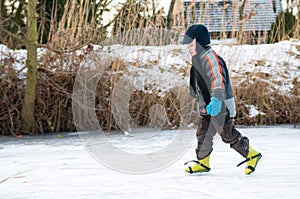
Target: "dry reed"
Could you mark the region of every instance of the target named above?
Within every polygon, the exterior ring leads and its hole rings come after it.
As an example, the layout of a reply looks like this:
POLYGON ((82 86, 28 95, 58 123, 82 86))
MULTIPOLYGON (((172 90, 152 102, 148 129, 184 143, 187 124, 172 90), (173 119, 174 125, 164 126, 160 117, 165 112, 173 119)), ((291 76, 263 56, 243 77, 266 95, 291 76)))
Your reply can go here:
MULTIPOLYGON (((39 133, 69 131, 76 131, 74 123, 73 125, 72 101, 73 86, 79 63, 84 59, 86 54, 93 50, 91 45, 82 54, 70 53, 64 53, 59 51, 46 53, 40 58, 38 74, 38 81, 35 114, 36 125, 34 132, 23 132, 21 125, 21 113, 25 84, 24 79, 20 78, 12 65, 14 59, 8 56, 0 61, 0 88, 0 134, 17 136, 23 133, 39 133)), ((272 84, 261 80, 262 74, 251 74, 257 78, 245 81, 234 87, 238 113, 236 123, 247 125, 264 125, 284 123, 290 123, 295 124, 300 123, 300 111, 299 107, 300 101, 300 86, 297 79, 293 80, 293 87, 288 95, 272 89, 272 84), (256 105, 261 114, 249 118, 250 105, 256 105)), ((197 121, 196 105, 195 101, 186 102, 186 107, 184 114, 179 111, 183 108, 177 96, 171 91, 161 98, 156 92, 150 94, 135 90, 130 99, 130 115, 136 124, 142 126, 150 126, 152 121, 150 117, 151 107, 156 104, 165 108, 167 118, 163 126, 169 128, 184 126, 197 121)), ((59 24, 51 27, 49 38, 49 45, 56 49, 73 49, 82 44, 102 40, 102 33, 98 29, 87 22, 87 11, 89 1, 80 1, 79 5, 75 5, 75 1, 67 1, 65 14, 59 24), (74 17, 75 13, 79 13, 80 18, 74 17)), ((126 16, 125 22, 116 17, 114 34, 121 37, 116 36, 114 42, 129 45, 163 45, 178 42, 179 36, 176 32, 173 37, 149 32, 144 27, 155 27, 161 31, 167 24, 162 15, 146 18, 145 10, 129 5, 130 10, 122 9, 120 15, 126 16), (138 39, 131 31, 139 28, 144 30, 138 33, 138 39), (144 16, 136 17, 142 11, 144 16), (134 41, 144 41, 138 43, 134 41)), ((119 76, 115 74, 105 73, 98 85, 96 98, 95 111, 101 128, 105 130, 118 129, 112 110, 111 104, 112 92, 119 76), (96 107, 99 103, 102 107, 96 107)), ((172 30, 185 31, 186 22, 182 12, 173 15, 172 30)), ((126 70, 126 65, 120 63, 117 59, 107 70, 112 71, 126 70)), ((251 38, 251 33, 243 33, 243 43, 254 43, 251 38)), ((225 39, 228 35, 224 32, 217 37, 225 39)), ((299 31, 299 18, 295 29, 299 31)))
MULTIPOLYGON (((72 131, 77 131, 73 122, 72 101, 72 95, 74 83, 76 75, 76 66, 82 58, 82 55, 65 55, 57 54, 47 58, 54 60, 61 60, 58 62, 52 61, 52 63, 61 63, 67 60, 74 60, 72 71, 61 69, 54 71, 48 59, 44 59, 40 64, 38 75, 37 95, 35 107, 35 116, 36 124, 34 132, 29 133, 38 133, 72 131)), ((296 124, 300 122, 300 111, 299 107, 300 101, 300 86, 296 77, 293 81, 294 87, 291 89, 289 94, 284 94, 272 87, 272 84, 261 79, 262 74, 255 72, 252 76, 234 87, 236 98, 238 114, 236 124, 251 125, 289 124, 296 124), (249 105, 256 105, 256 108, 262 113, 250 118, 249 112, 250 110, 249 105)), ((151 94, 136 90, 131 94, 129 104, 129 112, 132 119, 137 126, 159 126, 163 128, 171 128, 184 127, 191 123, 197 123, 197 107, 195 102, 185 98, 187 96, 188 90, 178 90, 183 93, 177 96, 175 91, 169 91, 163 97, 154 91, 151 94), (165 109, 166 121, 152 121, 150 109, 158 105, 165 109)), ((16 73, 9 72, 12 68, 6 70, 2 70, 0 75, 3 77, 0 81, 1 90, 0 91, 0 133, 3 135, 17 135, 30 132, 23 132, 21 126, 21 116, 20 112, 23 104, 24 84, 24 79, 20 79, 16 73)), ((126 71, 126 64, 117 59, 109 66, 99 82, 96 91, 95 110, 100 126, 103 130, 114 130, 119 129, 113 114, 111 101, 114 88, 122 73, 111 73, 111 71, 126 71)))

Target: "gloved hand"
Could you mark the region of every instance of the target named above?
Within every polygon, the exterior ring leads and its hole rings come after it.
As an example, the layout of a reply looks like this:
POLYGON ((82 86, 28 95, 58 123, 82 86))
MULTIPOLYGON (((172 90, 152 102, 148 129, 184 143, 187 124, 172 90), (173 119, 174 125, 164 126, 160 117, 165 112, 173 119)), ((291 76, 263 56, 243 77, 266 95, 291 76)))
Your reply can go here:
POLYGON ((213 97, 212 96, 211 101, 206 108, 207 113, 212 116, 213 116, 213 117, 218 115, 221 110, 222 106, 222 102, 219 98, 215 97, 213 97))

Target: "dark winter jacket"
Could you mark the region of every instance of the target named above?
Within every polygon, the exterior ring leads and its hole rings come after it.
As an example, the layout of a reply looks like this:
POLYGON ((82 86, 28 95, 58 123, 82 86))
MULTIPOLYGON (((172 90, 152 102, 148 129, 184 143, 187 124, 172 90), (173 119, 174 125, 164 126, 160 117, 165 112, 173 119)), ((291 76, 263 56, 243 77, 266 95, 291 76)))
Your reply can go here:
POLYGON ((190 72, 190 92, 192 96, 198 99, 199 105, 200 110, 209 104, 211 97, 216 97, 222 100, 226 105, 230 113, 230 116, 233 117, 236 115, 235 104, 232 91, 232 88, 226 64, 224 60, 218 55, 213 51, 211 47, 206 47, 201 53, 192 57, 192 66, 190 72))
POLYGON ((209 46, 210 42, 210 37, 208 29, 204 25, 196 24, 189 27, 183 39, 183 44, 187 44, 191 43, 195 38, 196 42, 196 47, 197 55, 193 56, 192 61, 192 66, 190 72, 190 92, 192 96, 198 99, 199 105, 199 111, 206 107, 205 106, 209 104, 211 97, 216 97, 222 100, 225 104, 230 113, 230 117, 235 117, 236 113, 235 106, 230 79, 228 73, 227 67, 225 61, 213 51, 211 47, 209 46))

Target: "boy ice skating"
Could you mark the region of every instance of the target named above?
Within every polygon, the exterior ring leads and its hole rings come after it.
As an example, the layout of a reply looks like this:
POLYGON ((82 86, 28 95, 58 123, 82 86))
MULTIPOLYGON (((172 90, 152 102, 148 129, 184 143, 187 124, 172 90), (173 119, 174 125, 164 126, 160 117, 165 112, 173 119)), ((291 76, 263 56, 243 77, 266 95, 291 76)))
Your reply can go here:
POLYGON ((188 44, 189 51, 192 56, 192 66, 190 70, 190 94, 198 100, 199 110, 201 118, 196 134, 198 142, 196 150, 196 155, 198 160, 188 161, 196 164, 186 167, 185 171, 189 173, 204 172, 210 171, 210 166, 209 162, 211 153, 213 149, 213 138, 218 131, 223 141, 224 142, 231 145, 229 146, 246 158, 245 161, 241 162, 238 166, 246 162, 245 174, 250 174, 255 171, 256 166, 262 155, 251 147, 249 144, 249 139, 241 135, 241 133, 234 127, 232 118, 234 118, 236 114, 235 106, 230 79, 225 61, 213 51, 210 45, 210 36, 206 27, 202 25, 198 24, 188 28, 183 40, 183 44, 188 44))

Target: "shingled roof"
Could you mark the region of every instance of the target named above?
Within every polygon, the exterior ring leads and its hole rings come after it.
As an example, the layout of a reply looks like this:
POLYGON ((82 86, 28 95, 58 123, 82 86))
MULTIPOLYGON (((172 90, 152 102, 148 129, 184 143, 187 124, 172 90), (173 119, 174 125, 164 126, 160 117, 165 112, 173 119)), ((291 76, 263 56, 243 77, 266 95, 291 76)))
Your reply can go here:
MULTIPOLYGON (((194 5, 192 0, 184 0, 184 13, 187 20, 188 25, 199 23, 203 24, 207 26, 210 32, 225 32, 236 31, 238 30, 239 8, 242 4, 242 1, 236 0, 196 0, 194 5)), ((282 10, 281 0, 246 0, 246 2, 243 14, 243 31, 261 31, 270 30, 271 26, 279 12, 283 11, 282 10)))

